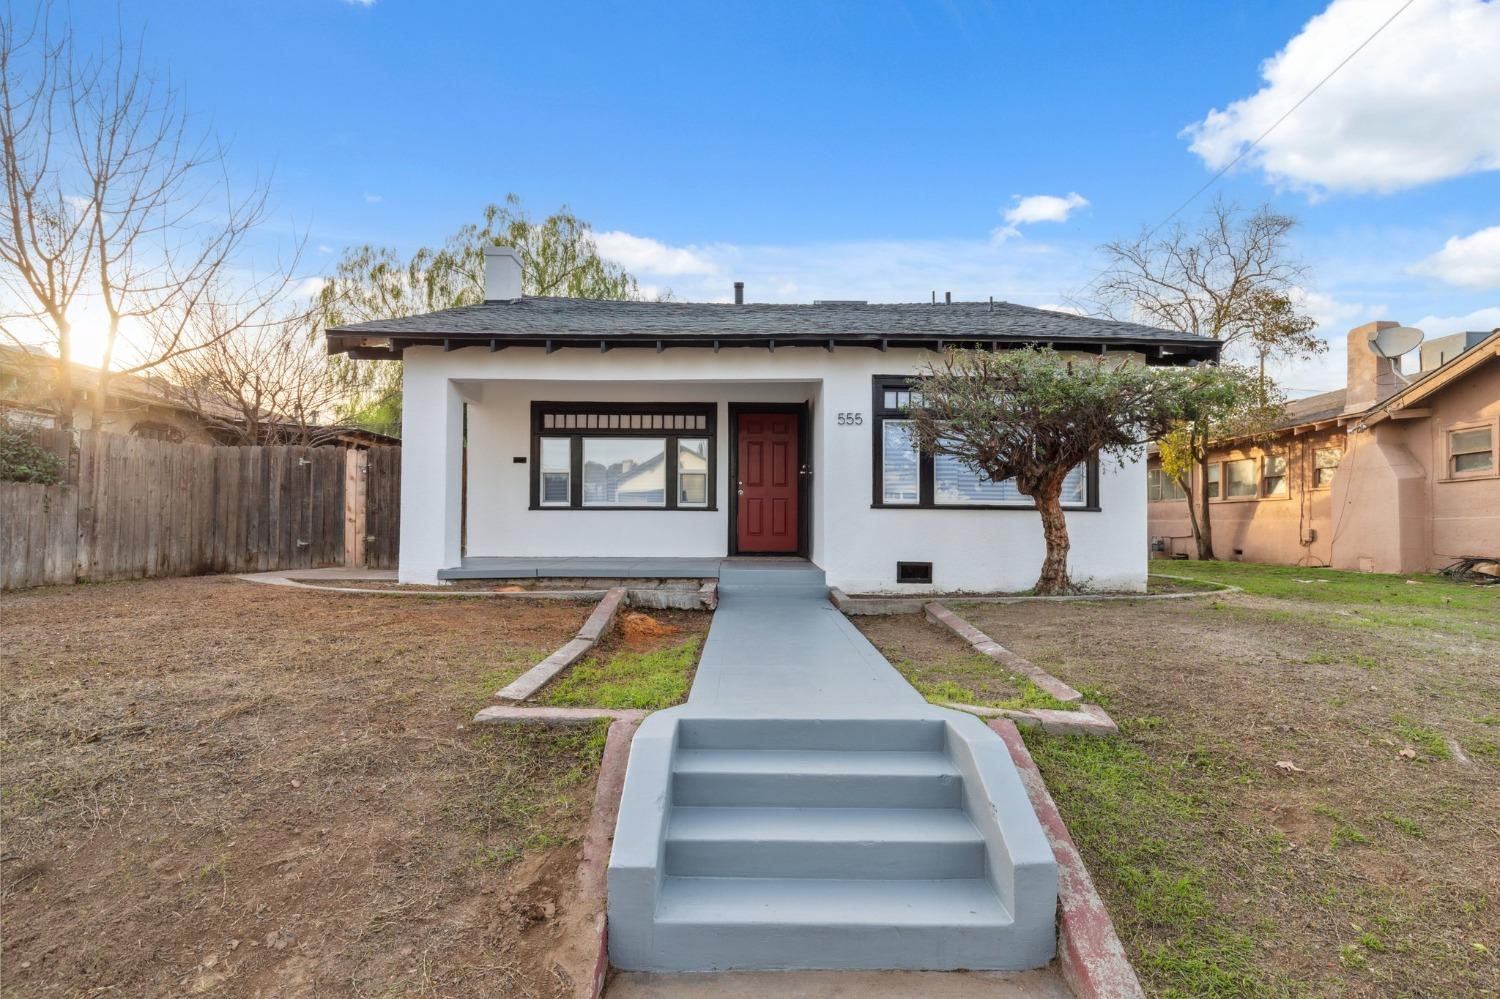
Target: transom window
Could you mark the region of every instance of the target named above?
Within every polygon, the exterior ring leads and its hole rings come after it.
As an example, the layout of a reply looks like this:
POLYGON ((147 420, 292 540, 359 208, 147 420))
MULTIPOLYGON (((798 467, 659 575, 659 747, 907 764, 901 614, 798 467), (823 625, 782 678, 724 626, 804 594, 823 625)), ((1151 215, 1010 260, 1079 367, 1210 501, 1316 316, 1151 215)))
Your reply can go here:
POLYGON ((1494 426, 1490 425, 1450 430, 1447 435, 1449 458, 1449 477, 1480 476, 1494 474, 1496 467, 1494 426))
POLYGON ((715 404, 547 403, 532 404, 532 449, 531 506, 538 509, 713 510, 715 499, 715 404))
MULTIPOLYGON (((920 403, 920 394, 910 389, 906 378, 898 376, 876 376, 873 393, 874 477, 873 506, 882 507, 948 508, 1033 508, 1032 499, 1020 493, 1012 480, 994 481, 965 465, 961 459, 945 454, 923 455, 917 446, 908 416, 911 405, 920 403)), ((1061 500, 1066 508, 1097 508, 1097 464, 1091 460, 1072 469, 1064 483, 1061 500)))

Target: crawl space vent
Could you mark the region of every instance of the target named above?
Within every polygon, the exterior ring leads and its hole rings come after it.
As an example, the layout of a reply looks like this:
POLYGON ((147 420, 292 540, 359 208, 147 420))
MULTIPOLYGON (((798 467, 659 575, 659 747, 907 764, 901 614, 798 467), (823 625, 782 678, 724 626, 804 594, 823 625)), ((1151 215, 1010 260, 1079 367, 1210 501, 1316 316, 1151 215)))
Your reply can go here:
POLYGON ((932 562, 897 562, 896 580, 898 584, 932 584, 932 562))

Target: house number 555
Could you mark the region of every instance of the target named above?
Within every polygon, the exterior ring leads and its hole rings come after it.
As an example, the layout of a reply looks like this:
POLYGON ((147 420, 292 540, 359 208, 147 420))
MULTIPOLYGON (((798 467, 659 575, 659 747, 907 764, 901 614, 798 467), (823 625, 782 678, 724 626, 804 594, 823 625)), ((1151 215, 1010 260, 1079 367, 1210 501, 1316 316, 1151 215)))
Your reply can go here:
POLYGON ((862 413, 854 412, 837 412, 837 424, 841 426, 861 426, 863 423, 863 417, 862 413))

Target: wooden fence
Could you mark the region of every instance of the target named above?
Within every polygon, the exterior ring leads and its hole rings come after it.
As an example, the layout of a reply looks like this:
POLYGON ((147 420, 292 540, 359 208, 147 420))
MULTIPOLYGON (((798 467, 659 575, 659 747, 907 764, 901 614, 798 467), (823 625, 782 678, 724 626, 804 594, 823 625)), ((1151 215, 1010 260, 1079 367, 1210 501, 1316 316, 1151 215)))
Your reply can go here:
POLYGON ((394 568, 398 548, 400 448, 350 450, 328 447, 227 447, 161 442, 104 433, 43 431, 43 443, 68 459, 66 482, 54 486, 0 481, 0 588, 11 589, 47 584, 228 572, 262 571, 336 565, 394 568))

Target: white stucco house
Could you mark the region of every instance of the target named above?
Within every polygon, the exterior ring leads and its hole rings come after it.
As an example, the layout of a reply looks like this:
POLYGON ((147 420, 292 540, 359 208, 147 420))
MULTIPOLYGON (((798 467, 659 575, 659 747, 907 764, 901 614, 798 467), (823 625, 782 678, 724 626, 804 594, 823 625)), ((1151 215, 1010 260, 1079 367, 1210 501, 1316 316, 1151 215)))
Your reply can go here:
MULTIPOLYGON (((486 251, 486 301, 480 305, 328 329, 328 349, 361 358, 404 360, 404 450, 399 577, 420 584, 477 573, 489 557, 715 558, 767 555, 807 557, 825 570, 828 583, 854 593, 1021 589, 1033 584, 1044 552, 1039 516, 1009 484, 984 481, 953 461, 916 454, 902 430, 906 380, 948 345, 1004 349, 1036 343, 1093 354, 1120 352, 1159 366, 1216 359, 1219 343, 1193 335, 1000 303, 767 305, 633 302, 522 297, 520 260, 509 247, 486 251)), ((1147 574, 1145 464, 1119 468, 1089 464, 1074 476, 1068 512, 1074 578, 1113 588, 1142 588, 1147 574)))

